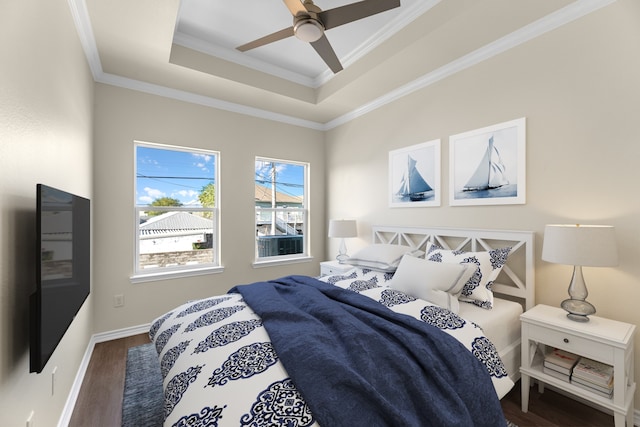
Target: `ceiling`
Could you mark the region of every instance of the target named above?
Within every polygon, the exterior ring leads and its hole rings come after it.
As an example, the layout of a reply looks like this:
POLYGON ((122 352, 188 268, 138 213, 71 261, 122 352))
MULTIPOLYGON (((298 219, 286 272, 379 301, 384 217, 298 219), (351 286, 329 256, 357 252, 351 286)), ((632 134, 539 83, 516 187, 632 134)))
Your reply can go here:
MULTIPOLYGON (((227 60, 313 87, 318 87, 329 80, 333 74, 310 45, 292 37, 255 49, 240 53, 236 47, 292 25, 292 16, 282 0, 225 1, 189 0, 180 3, 173 43, 195 49, 200 49, 227 60)), ((433 1, 415 0, 404 0, 399 7, 329 30, 326 34, 341 62, 352 63, 363 56, 437 3, 433 1)), ((359 0, 315 0, 315 4, 324 11, 352 3, 359 0)))
MULTIPOLYGON (((414 91, 530 40, 608 4, 615 0, 402 0, 398 8, 329 30, 326 34, 345 69, 337 74, 332 73, 310 45, 293 37, 242 53, 234 47, 292 25, 292 16, 282 0, 69 0, 73 16, 94 77, 97 82, 120 86, 195 103, 321 130, 327 130, 414 91)), ((357 0, 317 0, 315 4, 325 11, 357 0)))

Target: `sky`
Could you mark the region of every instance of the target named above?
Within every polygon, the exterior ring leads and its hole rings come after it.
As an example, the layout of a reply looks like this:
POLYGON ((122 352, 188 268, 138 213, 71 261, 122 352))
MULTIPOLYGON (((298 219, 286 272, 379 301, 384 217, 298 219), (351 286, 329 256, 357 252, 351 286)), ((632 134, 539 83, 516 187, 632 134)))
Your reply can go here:
MULTIPOLYGON (((202 152, 191 152, 159 148, 139 144, 136 148, 136 204, 144 206, 149 205, 153 200, 163 197, 170 197, 178 200, 185 206, 200 206, 198 195, 203 187, 210 183, 215 183, 215 155, 202 152)), ((304 174, 304 167, 300 165, 287 163, 276 163, 276 173, 277 191, 294 196, 303 194, 304 174)), ((268 181, 260 184, 270 186, 270 163, 256 162, 255 169, 255 179, 268 181)))
POLYGON ((136 151, 136 204, 141 205, 149 205, 153 200, 164 197, 176 198, 184 205, 200 206, 198 195, 203 187, 215 180, 215 157, 210 154, 162 149, 138 145, 136 151))

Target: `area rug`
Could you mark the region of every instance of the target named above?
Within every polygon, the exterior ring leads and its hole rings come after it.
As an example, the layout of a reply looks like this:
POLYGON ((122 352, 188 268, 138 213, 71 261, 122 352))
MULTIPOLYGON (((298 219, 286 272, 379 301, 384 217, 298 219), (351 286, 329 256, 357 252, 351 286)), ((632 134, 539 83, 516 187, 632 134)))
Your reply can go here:
MULTIPOLYGON (((162 377, 156 351, 152 343, 131 347, 128 351, 124 392, 123 397, 122 427, 161 427, 163 422, 163 400, 162 377)), ((507 420, 507 427, 518 427, 517 425, 507 420)))
POLYGON ((151 343, 129 348, 127 358, 125 382, 123 397, 122 422, 122 427, 161 427, 163 422, 163 400, 162 377, 156 351, 151 343))

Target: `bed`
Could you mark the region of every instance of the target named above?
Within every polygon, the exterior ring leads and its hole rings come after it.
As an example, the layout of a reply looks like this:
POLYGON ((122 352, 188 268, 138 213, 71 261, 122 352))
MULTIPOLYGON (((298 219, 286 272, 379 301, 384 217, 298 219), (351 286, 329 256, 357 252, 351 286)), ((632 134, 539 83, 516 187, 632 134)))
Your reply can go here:
MULTIPOLYGON (((163 377, 165 426, 266 426, 475 425, 498 426, 504 423, 499 402, 519 377, 520 341, 519 315, 534 304, 533 232, 525 231, 483 230, 374 226, 371 247, 406 251, 395 272, 359 264, 345 274, 314 278, 296 275, 232 288, 229 293, 183 304, 153 321, 149 335, 156 348, 163 377), (421 276, 405 265, 436 267, 436 263, 470 267, 456 258, 472 253, 474 262, 488 254, 504 254, 504 262, 488 286, 468 294, 466 284, 454 306, 432 303, 398 287, 403 278, 421 276), (488 288, 491 301, 485 301, 488 288)), ((482 270, 473 266, 463 281, 482 270)))

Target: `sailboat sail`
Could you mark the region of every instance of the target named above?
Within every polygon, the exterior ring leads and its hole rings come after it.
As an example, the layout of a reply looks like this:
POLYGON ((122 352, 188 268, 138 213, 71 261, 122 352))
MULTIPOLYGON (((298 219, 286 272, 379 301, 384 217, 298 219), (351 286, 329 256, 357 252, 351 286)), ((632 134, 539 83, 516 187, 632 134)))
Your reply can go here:
POLYGON ((475 172, 463 188, 463 191, 478 191, 497 188, 510 184, 505 175, 505 167, 501 159, 499 152, 495 146, 492 135, 488 142, 487 149, 475 172))
POLYGON ((410 156, 407 156, 408 159, 407 164, 407 168, 404 172, 401 181, 400 188, 396 194, 402 197, 408 197, 412 200, 421 200, 427 197, 429 192, 433 191, 432 187, 430 186, 422 176, 416 167, 417 161, 410 156))

